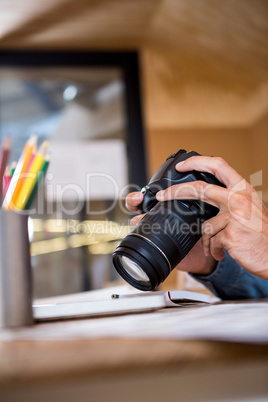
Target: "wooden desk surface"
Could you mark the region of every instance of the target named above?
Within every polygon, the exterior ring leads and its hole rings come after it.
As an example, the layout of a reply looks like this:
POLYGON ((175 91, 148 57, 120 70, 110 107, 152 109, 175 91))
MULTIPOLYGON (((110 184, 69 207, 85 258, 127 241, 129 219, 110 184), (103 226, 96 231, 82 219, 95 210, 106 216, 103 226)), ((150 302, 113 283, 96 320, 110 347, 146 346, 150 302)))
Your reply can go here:
MULTIPOLYGON (((48 387, 61 393, 58 401, 70 402, 79 392, 84 392, 76 402, 87 400, 88 391, 93 395, 102 395, 101 401, 121 401, 132 401, 128 393, 133 394, 133 401, 140 397, 134 396, 137 389, 142 389, 142 395, 147 395, 145 400, 163 401, 164 395, 163 390, 170 392, 170 400, 174 400, 178 387, 185 400, 199 400, 196 394, 189 399, 187 397, 193 378, 197 388, 200 387, 211 394, 206 394, 206 400, 216 401, 217 392, 220 392, 219 397, 225 397, 226 386, 223 386, 222 378, 228 379, 229 388, 234 387, 233 392, 238 392, 237 387, 244 392, 243 397, 251 392, 262 392, 266 389, 268 394, 268 345, 260 345, 210 341, 192 341, 125 339, 99 339, 87 340, 75 339, 61 341, 17 340, 0 342, 0 394, 6 398, 0 400, 16 401, 20 394, 20 400, 42 402, 51 396, 46 394, 48 387), (113 400, 111 396, 111 387, 119 384, 113 400), (122 392, 125 386, 125 392, 120 400, 118 389, 122 392), (232 378, 238 378, 231 387, 232 378), (210 384, 205 390, 202 384, 210 384), (145 390, 145 384, 150 384, 149 388, 145 390), (243 375, 243 368, 247 368, 243 375)), ((59 323, 52 323, 47 324, 51 329, 59 323)))
MULTIPOLYGON (((217 363, 224 363, 231 364, 235 362, 264 361, 268 362, 268 345, 257 345, 223 342, 201 341, 146 340, 130 339, 103 339, 101 340, 89 340, 35 341, 37 340, 0 342, 0 386, 14 382, 28 382, 45 379, 56 378, 65 378, 82 374, 86 375, 95 376, 112 373, 133 372, 143 370, 151 370, 168 367, 175 367, 179 369, 185 366, 208 366, 217 363)), ((53 328, 54 323, 48 324, 53 328)))

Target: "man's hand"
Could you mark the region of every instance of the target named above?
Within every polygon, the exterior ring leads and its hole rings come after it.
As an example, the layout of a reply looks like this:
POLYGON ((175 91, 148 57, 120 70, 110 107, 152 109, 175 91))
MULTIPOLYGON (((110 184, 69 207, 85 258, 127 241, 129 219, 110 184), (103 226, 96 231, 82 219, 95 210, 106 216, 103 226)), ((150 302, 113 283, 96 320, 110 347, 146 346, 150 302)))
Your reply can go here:
POLYGON ((220 260, 224 258, 223 247, 227 250, 231 257, 235 259, 238 263, 251 273, 264 279, 268 279, 268 209, 252 186, 248 183, 232 168, 221 158, 198 156, 194 156, 178 164, 176 167, 177 171, 184 172, 194 170, 211 173, 221 182, 227 187, 225 188, 209 184, 203 181, 199 181, 176 185, 170 187, 157 193, 157 200, 162 201, 174 199, 194 199, 201 200, 215 206, 220 210, 219 214, 204 223, 202 229, 203 233, 202 240, 204 253, 206 257, 212 257, 216 260, 220 260))
MULTIPOLYGON (((201 240, 197 242, 197 243, 189 253, 180 263, 176 268, 179 270, 184 271, 190 272, 203 275, 206 275, 212 272, 216 264, 215 259, 211 256, 206 257, 203 250, 201 240)), ((140 192, 134 192, 127 195, 126 201, 126 206, 130 211, 134 212, 138 212, 138 206, 143 200, 143 194, 140 192)), ((135 216, 131 221, 131 226, 133 227, 142 219, 145 214, 135 216)))

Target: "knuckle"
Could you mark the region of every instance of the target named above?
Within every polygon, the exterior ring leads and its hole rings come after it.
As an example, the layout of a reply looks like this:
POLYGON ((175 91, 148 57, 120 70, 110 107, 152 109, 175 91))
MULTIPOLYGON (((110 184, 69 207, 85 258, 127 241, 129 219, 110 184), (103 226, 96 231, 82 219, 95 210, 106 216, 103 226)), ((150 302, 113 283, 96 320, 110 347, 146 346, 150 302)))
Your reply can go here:
POLYGON ((246 193, 235 193, 233 196, 233 200, 235 203, 236 208, 237 208, 241 211, 243 211, 248 212, 248 211, 251 207, 251 203, 252 203, 250 195, 246 193))
POLYGON ((225 235, 222 231, 218 233, 215 236, 211 237, 210 241, 210 245, 213 250, 216 250, 220 248, 224 247, 224 246, 226 242, 226 237, 225 235))
POLYGON ((222 157, 215 157, 215 161, 218 168, 221 169, 229 165, 228 164, 222 157))
POLYGON ((251 197, 247 194, 248 195, 244 194, 241 198, 240 203, 241 201, 242 206, 246 209, 249 209, 251 206, 251 197))
POLYGON ((237 234, 233 233, 234 232, 230 232, 226 234, 226 241, 229 245, 234 244, 239 242, 239 238, 238 238, 237 234))
POLYGON ((229 227, 226 228, 225 233, 225 243, 230 245, 231 244, 235 244, 239 243, 240 240, 238 232, 229 226, 229 227))
POLYGON ((196 198, 206 202, 209 197, 208 196, 208 192, 210 191, 211 187, 212 186, 204 181, 197 181, 194 183, 195 197, 196 198))
POLYGON ((206 182, 204 181, 201 180, 194 182, 194 186, 198 193, 198 194, 202 194, 206 190, 208 186, 206 182))

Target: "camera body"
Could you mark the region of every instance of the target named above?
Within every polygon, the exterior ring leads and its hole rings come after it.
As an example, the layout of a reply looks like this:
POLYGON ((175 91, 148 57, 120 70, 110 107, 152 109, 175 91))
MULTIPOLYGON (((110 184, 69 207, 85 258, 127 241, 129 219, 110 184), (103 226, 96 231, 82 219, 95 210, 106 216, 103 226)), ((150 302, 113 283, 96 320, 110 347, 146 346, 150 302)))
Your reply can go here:
POLYGON ((121 242, 113 254, 113 263, 119 274, 129 283, 138 289, 151 291, 157 287, 189 252, 202 235, 202 222, 218 214, 218 208, 198 200, 175 200, 160 202, 156 199, 156 193, 173 185, 201 180, 214 185, 224 186, 214 176, 208 173, 195 171, 185 172, 178 172, 175 168, 176 164, 198 154, 194 151, 188 152, 180 150, 176 153, 172 153, 154 174, 148 184, 141 190, 144 196, 143 202, 139 206, 139 213, 147 213, 143 218, 121 242))
MULTIPOLYGON (((201 180, 211 184, 215 184, 220 186, 224 186, 212 174, 197 171, 179 172, 175 169, 177 163, 181 162, 193 156, 199 156, 201 155, 194 151, 187 152, 183 148, 176 153, 172 153, 157 170, 152 177, 147 185, 141 189, 144 197, 142 202, 138 208, 140 214, 145 213, 151 210, 158 202, 156 198, 156 193, 173 185, 201 180)), ((191 209, 199 208, 202 203, 199 201, 191 200, 184 202, 185 206, 191 209)))

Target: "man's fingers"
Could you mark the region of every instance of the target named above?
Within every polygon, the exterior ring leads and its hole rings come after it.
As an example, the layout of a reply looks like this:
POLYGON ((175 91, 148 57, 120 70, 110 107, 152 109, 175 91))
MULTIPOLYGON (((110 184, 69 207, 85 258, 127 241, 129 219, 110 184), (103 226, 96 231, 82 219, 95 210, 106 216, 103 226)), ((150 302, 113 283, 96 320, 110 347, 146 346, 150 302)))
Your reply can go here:
POLYGON ((136 226, 136 225, 145 215, 146 214, 142 214, 138 215, 132 218, 130 222, 131 226, 132 227, 136 226))
POLYGON ((176 170, 183 172, 190 171, 194 170, 202 172, 207 172, 212 174, 222 183, 228 188, 232 189, 235 185, 238 191, 237 185, 240 181, 242 186, 244 186, 244 180, 226 161, 221 158, 217 157, 198 156, 194 156, 176 165, 176 170))
POLYGON ((207 257, 211 255, 211 245, 210 243, 212 238, 220 232, 225 229, 229 221, 230 215, 228 212, 224 212, 226 213, 219 214, 216 216, 204 222, 202 226, 202 242, 204 253, 207 257))
POLYGON ((181 200, 190 199, 194 199, 203 201, 219 208, 219 209, 223 208, 228 209, 228 199, 230 191, 224 188, 215 185, 209 184, 203 181, 196 181, 177 185, 174 185, 164 190, 159 191, 156 195, 156 197, 159 201, 163 201, 175 199, 181 200))
POLYGON ((136 212, 138 211, 138 206, 143 200, 143 194, 140 192, 132 192, 134 193, 129 193, 126 198, 126 207, 129 211, 136 212))
POLYGON ((223 247, 224 249, 224 235, 222 231, 218 233, 218 234, 211 238, 210 243, 210 252, 212 256, 215 260, 219 261, 223 259, 225 255, 224 254, 223 247))

